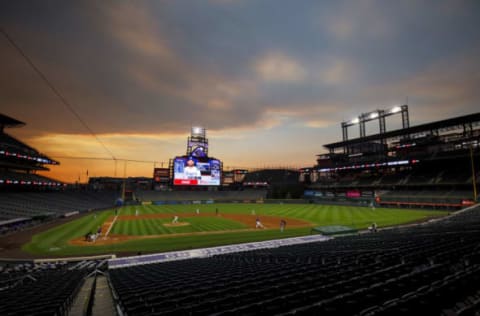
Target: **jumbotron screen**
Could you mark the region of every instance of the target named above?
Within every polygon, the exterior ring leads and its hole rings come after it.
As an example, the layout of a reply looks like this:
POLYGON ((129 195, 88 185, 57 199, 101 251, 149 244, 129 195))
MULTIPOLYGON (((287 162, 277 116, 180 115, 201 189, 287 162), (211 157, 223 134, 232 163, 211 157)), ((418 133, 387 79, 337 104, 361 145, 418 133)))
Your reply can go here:
POLYGON ((221 181, 221 164, 219 160, 206 157, 176 157, 174 160, 174 178, 173 185, 210 186, 219 186, 221 181))

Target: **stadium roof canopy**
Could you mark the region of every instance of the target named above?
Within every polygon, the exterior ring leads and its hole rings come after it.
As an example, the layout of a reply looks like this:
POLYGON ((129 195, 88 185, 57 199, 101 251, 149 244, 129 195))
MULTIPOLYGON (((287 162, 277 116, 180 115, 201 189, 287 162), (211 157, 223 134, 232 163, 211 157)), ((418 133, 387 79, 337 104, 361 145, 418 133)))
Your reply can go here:
POLYGON ((428 132, 433 133, 446 131, 461 128, 472 127, 480 124, 480 113, 467 115, 453 118, 415 126, 404 129, 400 129, 372 135, 360 138, 357 138, 345 141, 337 142, 324 145, 324 147, 331 151, 336 148, 349 147, 357 144, 377 141, 386 140, 391 140, 402 137, 403 138, 412 138, 416 135, 428 132))
POLYGON ((5 167, 35 170, 49 170, 40 164, 59 164, 59 162, 54 160, 43 154, 34 148, 4 132, 4 127, 20 127, 26 125, 26 123, 0 113, 0 163, 0 167, 5 167), (4 161, 4 157, 14 157, 22 159, 25 161, 33 162, 30 166, 26 164, 11 164, 11 161, 4 161))
POLYGON ((17 127, 24 126, 25 124, 25 123, 10 117, 0 113, 0 128, 2 131, 4 127, 17 127))

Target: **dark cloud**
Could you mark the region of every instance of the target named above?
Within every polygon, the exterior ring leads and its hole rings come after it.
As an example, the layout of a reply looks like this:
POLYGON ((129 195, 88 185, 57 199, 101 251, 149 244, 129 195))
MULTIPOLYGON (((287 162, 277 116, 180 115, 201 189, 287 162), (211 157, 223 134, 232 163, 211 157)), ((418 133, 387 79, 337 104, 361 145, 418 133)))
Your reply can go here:
MULTIPOLYGON (((303 1, 299 3, 288 1, 155 1, 130 2, 108 1, 44 1, 40 2, 14 1, 2 3, 0 10, 1 25, 71 103, 82 118, 98 133, 184 133, 191 124, 202 124, 213 130, 256 128, 278 122, 279 117, 290 117, 297 124, 308 126, 326 125, 372 109, 393 103, 402 103, 407 94, 419 109, 448 104, 470 113, 476 109, 478 75, 457 69, 478 69, 479 60, 471 57, 465 62, 466 56, 474 56, 480 46, 480 8, 477 1, 435 1, 386 3, 382 1, 334 2, 303 1), (451 74, 456 80, 447 80, 451 74), (459 68, 450 65, 465 65, 459 68)), ((51 92, 5 39, 0 38, 0 61, 2 68, 0 75, 2 112, 27 122, 32 133, 86 133, 85 129, 51 92)), ((445 106, 444 116, 452 112, 445 106)))

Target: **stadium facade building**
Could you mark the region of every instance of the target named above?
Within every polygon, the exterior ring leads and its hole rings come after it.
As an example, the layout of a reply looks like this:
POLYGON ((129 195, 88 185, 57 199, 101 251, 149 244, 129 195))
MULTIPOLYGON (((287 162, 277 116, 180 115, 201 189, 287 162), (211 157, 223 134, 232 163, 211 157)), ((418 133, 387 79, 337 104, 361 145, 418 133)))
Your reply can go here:
POLYGON ((23 127, 25 123, 0 113, 0 190, 32 190, 47 189, 63 187, 65 184, 59 181, 48 178, 37 174, 38 171, 48 171, 48 165, 59 165, 59 162, 52 159, 30 146, 6 133, 4 129, 23 127))
POLYGON ((300 180, 307 185, 304 197, 313 202, 341 202, 388 206, 416 207, 457 209, 472 204, 478 199, 477 188, 479 183, 480 133, 480 113, 467 115, 409 127, 408 107, 405 105, 388 110, 378 110, 368 113, 361 114, 358 118, 342 123, 343 141, 323 145, 328 153, 317 155, 317 163, 314 167, 301 169, 300 180), (402 114, 402 129, 386 131, 385 122, 385 114, 398 114, 402 114), (372 135, 365 135, 365 122, 378 119, 380 132, 372 135), (348 140, 348 127, 359 125, 360 137, 348 140))
POLYGON ((0 113, 0 235, 7 234, 62 217, 67 217, 94 210, 104 209, 113 205, 119 193, 113 192, 79 192, 78 188, 69 188, 65 183, 37 174, 40 171, 49 171, 48 166, 59 165, 59 162, 42 153, 36 149, 6 133, 4 129, 23 127, 25 123, 0 113))

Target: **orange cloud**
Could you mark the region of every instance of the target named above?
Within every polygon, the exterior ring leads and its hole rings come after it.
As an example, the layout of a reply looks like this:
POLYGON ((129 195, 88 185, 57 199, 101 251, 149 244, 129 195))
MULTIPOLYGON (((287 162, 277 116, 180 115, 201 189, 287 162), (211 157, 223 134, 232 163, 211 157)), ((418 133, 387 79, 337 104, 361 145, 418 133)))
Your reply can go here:
POLYGON ((186 135, 168 134, 159 135, 147 134, 108 134, 98 135, 101 140, 114 154, 117 161, 106 155, 105 151, 95 140, 91 135, 47 134, 29 138, 26 142, 41 151, 60 162, 60 166, 51 166, 51 172, 44 172, 45 175, 69 182, 75 182, 89 169, 89 176, 123 176, 124 163, 123 159, 132 160, 127 162, 127 176, 140 176, 152 174, 154 164, 167 166, 170 158, 184 152, 186 135))

